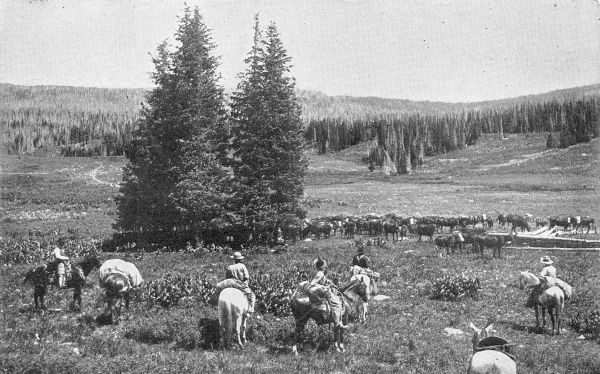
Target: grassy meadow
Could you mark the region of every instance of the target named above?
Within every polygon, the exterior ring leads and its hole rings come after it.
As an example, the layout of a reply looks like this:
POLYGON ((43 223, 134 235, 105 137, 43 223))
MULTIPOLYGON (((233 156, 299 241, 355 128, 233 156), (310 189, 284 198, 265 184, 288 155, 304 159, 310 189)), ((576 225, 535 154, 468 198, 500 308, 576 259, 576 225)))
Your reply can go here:
MULTIPOLYGON (((406 241, 366 247, 381 275, 380 292, 391 299, 371 302, 366 325, 354 324, 346 337, 346 352, 338 355, 329 344, 333 336, 328 328, 309 323, 297 358, 290 354, 290 335, 293 329, 292 316, 255 315, 248 322, 249 343, 244 350, 222 350, 216 347, 216 308, 203 304, 195 294, 168 308, 137 301, 120 325, 98 327, 93 320, 103 309, 96 271, 89 277, 83 296, 83 307, 80 313, 66 311, 72 291, 49 289, 48 312, 42 314, 32 311, 32 286, 22 284, 23 273, 35 264, 0 267, 0 372, 13 373, 35 368, 42 372, 90 373, 219 372, 454 373, 465 373, 472 350, 468 322, 481 326, 490 319, 495 321, 496 334, 514 343, 519 373, 600 373, 600 345, 571 326, 578 316, 600 309, 600 252, 569 252, 507 248, 500 259, 459 254, 439 259, 431 242, 406 241), (524 306, 528 291, 517 288, 518 271, 535 270, 541 254, 554 256, 559 276, 576 287, 576 298, 566 305, 562 335, 556 337, 535 328, 534 312, 524 306), (430 289, 435 279, 462 274, 482 281, 478 296, 457 301, 431 300, 430 289), (446 326, 462 330, 464 335, 449 336, 444 333, 446 326)), ((367 149, 365 144, 333 155, 310 154, 311 165, 305 188, 309 218, 337 214, 395 213, 414 216, 515 213, 542 216, 567 214, 600 217, 600 141, 577 145, 564 150, 545 151, 543 134, 539 135, 509 135, 504 141, 487 135, 477 145, 458 152, 427 158, 424 169, 407 176, 387 176, 377 172, 369 173, 366 166, 358 162, 367 149)), ((110 234, 115 212, 114 199, 124 158, 49 158, 26 156, 0 159, 2 236, 47 237, 69 233, 100 238, 110 234)), ((331 274, 344 275, 356 247, 354 242, 340 237, 292 244, 282 253, 249 253, 246 262, 252 275, 269 274, 283 276, 311 270, 312 260, 319 255, 329 259, 331 274)), ((225 253, 186 253, 104 254, 104 258, 119 257, 136 263, 147 283, 156 281, 172 273, 215 283, 222 278, 230 257, 225 253)))

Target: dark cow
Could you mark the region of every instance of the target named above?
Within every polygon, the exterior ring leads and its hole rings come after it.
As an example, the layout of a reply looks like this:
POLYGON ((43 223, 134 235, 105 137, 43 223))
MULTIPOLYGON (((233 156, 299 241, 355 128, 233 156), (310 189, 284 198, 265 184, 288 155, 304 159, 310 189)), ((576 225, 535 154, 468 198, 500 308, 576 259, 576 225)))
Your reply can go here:
POLYGON ((422 237, 423 235, 428 236, 430 237, 430 241, 433 241, 433 235, 435 234, 436 230, 436 225, 434 224, 428 224, 424 225, 414 225, 413 232, 415 232, 418 236, 418 242, 422 241, 422 237))
POLYGON ((354 238, 356 229, 356 225, 354 221, 347 219, 347 220, 343 222, 343 225, 344 237, 349 238, 354 238))
POLYGON ((386 220, 383 224, 383 228, 385 235, 385 239, 388 240, 388 234, 392 234, 392 241, 394 242, 398 240, 398 237, 399 229, 398 225, 393 222, 387 221, 386 220))
POLYGON ((588 234, 592 226, 594 228, 594 232, 597 233, 597 229, 595 225, 595 221, 594 218, 585 216, 587 217, 579 217, 576 228, 576 232, 580 228, 581 228, 581 232, 583 235, 583 228, 587 226, 587 230, 586 235, 588 234))
POLYGON ((409 227, 405 224, 403 224, 400 228, 399 232, 400 238, 400 240, 408 239, 409 227))
POLYGON ((555 226, 557 226, 562 227, 564 231, 567 231, 570 226, 571 226, 573 222, 573 218, 571 217, 550 217, 549 220, 549 224, 551 228, 555 226))
POLYGON ((520 228, 522 232, 523 231, 527 230, 529 233, 530 229, 530 228, 529 224, 525 218, 521 217, 517 217, 512 219, 512 231, 516 231, 517 228, 520 228))
POLYGON ((483 259, 484 255, 484 250, 486 247, 492 249, 492 257, 496 257, 501 258, 501 250, 505 243, 511 240, 505 240, 504 236, 480 235, 475 235, 473 238, 473 252, 480 254, 483 259))
POLYGON ((500 227, 504 228, 507 222, 506 216, 503 214, 499 214, 497 218, 499 224, 499 228, 500 227))

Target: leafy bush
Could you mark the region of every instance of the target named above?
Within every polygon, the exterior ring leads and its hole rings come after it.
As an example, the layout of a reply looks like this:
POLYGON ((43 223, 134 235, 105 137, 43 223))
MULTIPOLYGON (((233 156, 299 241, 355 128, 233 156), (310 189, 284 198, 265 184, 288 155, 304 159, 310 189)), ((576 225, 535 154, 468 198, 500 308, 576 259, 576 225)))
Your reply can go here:
MULTIPOLYGON (((50 260, 52 256, 52 251, 56 243, 52 241, 22 240, 8 239, 4 239, 0 241, 0 263, 7 265, 12 265, 34 263, 41 263, 50 260)), ((93 253, 98 254, 101 252, 102 242, 98 240, 74 240, 65 242, 61 247, 64 249, 66 255, 73 259, 78 258, 85 257, 93 253)))
POLYGON ((590 339, 595 340, 600 340, 600 310, 592 310, 585 313, 579 313, 575 316, 570 318, 569 325, 575 329, 578 332, 585 335, 590 339))
POLYGON ((214 291, 214 285, 205 280, 195 281, 190 275, 186 276, 179 274, 167 274, 163 278, 143 283, 137 296, 138 300, 147 302, 151 304, 156 304, 161 306, 167 308, 177 305, 183 298, 193 296, 198 296, 202 302, 207 303, 214 291))
POLYGON ((431 290, 433 299, 437 299, 455 301, 463 298, 464 297, 475 297, 479 289, 481 289, 480 280, 477 278, 472 278, 463 275, 455 277, 447 276, 438 279, 434 281, 431 290))

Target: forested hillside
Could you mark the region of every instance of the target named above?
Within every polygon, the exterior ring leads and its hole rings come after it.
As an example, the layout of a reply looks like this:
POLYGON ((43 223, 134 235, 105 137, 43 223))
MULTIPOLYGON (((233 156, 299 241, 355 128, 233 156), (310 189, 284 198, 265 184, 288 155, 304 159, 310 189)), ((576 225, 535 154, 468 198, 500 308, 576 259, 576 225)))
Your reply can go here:
MULTIPOLYGON (((386 151, 396 164, 395 154, 401 154, 398 147, 401 137, 408 152, 408 163, 417 168, 422 155, 451 151, 475 142, 480 132, 557 132, 566 128, 571 130, 574 136, 563 136, 565 145, 597 136, 600 88, 598 84, 501 100, 473 103, 449 103, 363 97, 329 96, 319 92, 298 90, 297 96, 302 108, 306 139, 319 148, 319 152, 336 151, 366 140, 379 139, 378 148, 372 151, 374 161, 380 164, 384 157, 382 150, 386 151), (587 127, 583 133, 577 129, 587 127)), ((134 129, 147 89, 116 89, 50 86, 21 86, 0 83, 0 109, 1 153, 6 154, 20 154, 51 146, 66 156, 122 155, 134 129)))

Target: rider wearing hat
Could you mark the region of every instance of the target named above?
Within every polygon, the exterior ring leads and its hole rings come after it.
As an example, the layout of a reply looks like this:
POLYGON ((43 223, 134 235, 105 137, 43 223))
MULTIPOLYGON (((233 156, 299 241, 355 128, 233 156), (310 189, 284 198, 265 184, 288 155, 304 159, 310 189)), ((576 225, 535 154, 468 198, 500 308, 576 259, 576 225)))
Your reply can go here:
POLYGON ((554 263, 549 256, 544 256, 540 258, 540 264, 542 265, 542 269, 540 273, 540 278, 545 284, 547 288, 554 286, 556 282, 556 269, 553 265, 554 263))
POLYGON ((542 294, 544 290, 556 285, 556 269, 553 265, 554 263, 550 257, 546 255, 540 258, 540 262, 542 269, 540 272, 540 279, 541 283, 535 286, 532 291, 526 305, 528 307, 533 307, 535 304, 535 300, 542 294))
POLYGON ((327 265, 327 261, 319 257, 312 262, 317 270, 316 275, 310 283, 310 285, 319 285, 324 287, 328 290, 327 295, 323 295, 329 300, 333 316, 335 326, 346 330, 349 326, 344 325, 342 321, 343 303, 340 296, 338 296, 334 290, 338 288, 335 285, 326 275, 327 265))
POLYGON ((226 279, 218 283, 216 286, 215 296, 217 297, 223 289, 231 287, 239 289, 247 296, 249 303, 248 313, 250 314, 255 312, 256 297, 248 285, 249 281, 249 273, 245 265, 242 261, 245 257, 239 252, 234 252, 231 258, 235 263, 227 267, 226 272, 226 279))
POLYGON ((357 253, 353 256, 352 263, 352 270, 354 274, 359 273, 363 273, 369 276, 373 280, 372 284, 373 290, 373 294, 377 294, 378 292, 376 280, 373 274, 372 265, 372 261, 369 257, 364 254, 365 246, 361 244, 357 249, 357 253))
POLYGON ((64 288, 66 283, 66 264, 70 259, 69 257, 65 256, 62 250, 57 245, 53 251, 54 264, 56 268, 56 272, 58 281, 58 288, 64 288))

